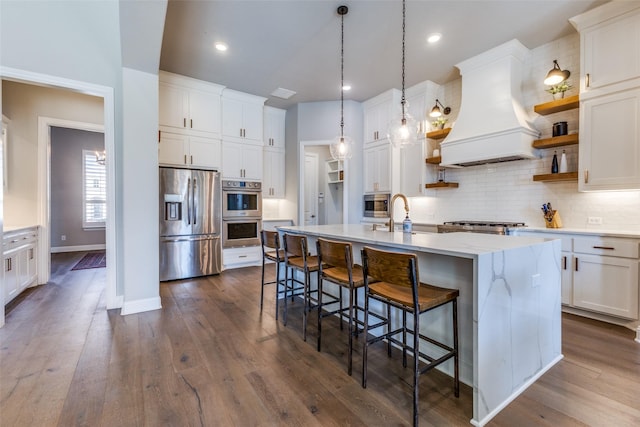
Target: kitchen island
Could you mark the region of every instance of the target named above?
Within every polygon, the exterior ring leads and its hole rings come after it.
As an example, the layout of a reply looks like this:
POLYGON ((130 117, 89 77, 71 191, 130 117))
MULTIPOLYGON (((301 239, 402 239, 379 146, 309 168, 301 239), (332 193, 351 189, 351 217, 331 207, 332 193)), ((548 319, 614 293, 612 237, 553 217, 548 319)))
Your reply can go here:
MULTIPOLYGON (((460 289, 458 309, 460 364, 460 380, 473 387, 473 425, 484 425, 547 370, 561 359, 561 290, 560 241, 531 237, 490 235, 473 233, 421 233, 409 234, 375 230, 369 225, 340 224, 335 225, 278 227, 281 232, 307 235, 310 249, 314 252, 316 237, 353 242, 355 262, 360 262, 360 249, 366 245, 383 249, 414 252, 418 255, 420 280, 437 286, 460 289)), ((450 306, 421 315, 421 330, 435 339, 450 342, 451 319, 450 306)), ((451 361, 441 365, 443 371, 451 374, 454 366, 451 361)), ((372 304, 371 311, 383 312, 381 306, 372 304)), ((393 322, 399 322, 400 317, 396 315, 393 322)))

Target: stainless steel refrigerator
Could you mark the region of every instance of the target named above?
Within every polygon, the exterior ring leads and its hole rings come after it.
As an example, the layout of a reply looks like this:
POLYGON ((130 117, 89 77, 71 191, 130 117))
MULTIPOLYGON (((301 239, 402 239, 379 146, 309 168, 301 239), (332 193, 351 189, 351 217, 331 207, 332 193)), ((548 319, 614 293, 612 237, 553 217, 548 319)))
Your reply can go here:
POLYGON ((160 196, 160 280, 165 281, 216 274, 220 273, 222 263, 221 224, 222 206, 220 173, 213 171, 171 168, 161 167, 159 172, 160 196))

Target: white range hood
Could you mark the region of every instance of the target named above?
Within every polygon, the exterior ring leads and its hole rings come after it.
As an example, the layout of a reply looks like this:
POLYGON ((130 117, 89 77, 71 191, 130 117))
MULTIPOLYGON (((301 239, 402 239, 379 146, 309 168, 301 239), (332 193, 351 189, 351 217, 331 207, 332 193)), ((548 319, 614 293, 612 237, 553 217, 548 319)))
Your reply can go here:
POLYGON ((450 133, 441 144, 441 166, 466 166, 515 160, 536 158, 532 142, 539 137, 539 132, 532 126, 530 117, 523 107, 521 89, 524 62, 530 54, 529 50, 517 40, 513 40, 455 65, 460 69, 462 77, 462 100, 459 115, 450 133))

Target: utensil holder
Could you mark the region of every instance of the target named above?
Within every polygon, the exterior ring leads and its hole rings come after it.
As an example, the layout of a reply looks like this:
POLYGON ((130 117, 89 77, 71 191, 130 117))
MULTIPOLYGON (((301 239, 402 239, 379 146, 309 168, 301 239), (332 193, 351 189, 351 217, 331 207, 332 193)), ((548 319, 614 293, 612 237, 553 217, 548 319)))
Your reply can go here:
POLYGON ((549 213, 545 215, 545 222, 546 228, 562 228, 562 221, 560 215, 556 210, 553 210, 549 213))

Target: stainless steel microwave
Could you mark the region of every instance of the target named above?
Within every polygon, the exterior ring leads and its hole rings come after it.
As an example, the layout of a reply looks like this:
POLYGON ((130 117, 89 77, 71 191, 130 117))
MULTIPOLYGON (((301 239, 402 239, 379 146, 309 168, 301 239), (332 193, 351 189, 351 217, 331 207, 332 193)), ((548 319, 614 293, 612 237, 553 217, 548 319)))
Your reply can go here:
POLYGON ((390 194, 369 194, 364 196, 364 212, 363 216, 366 217, 380 218, 384 218, 389 217, 389 212, 390 194))

